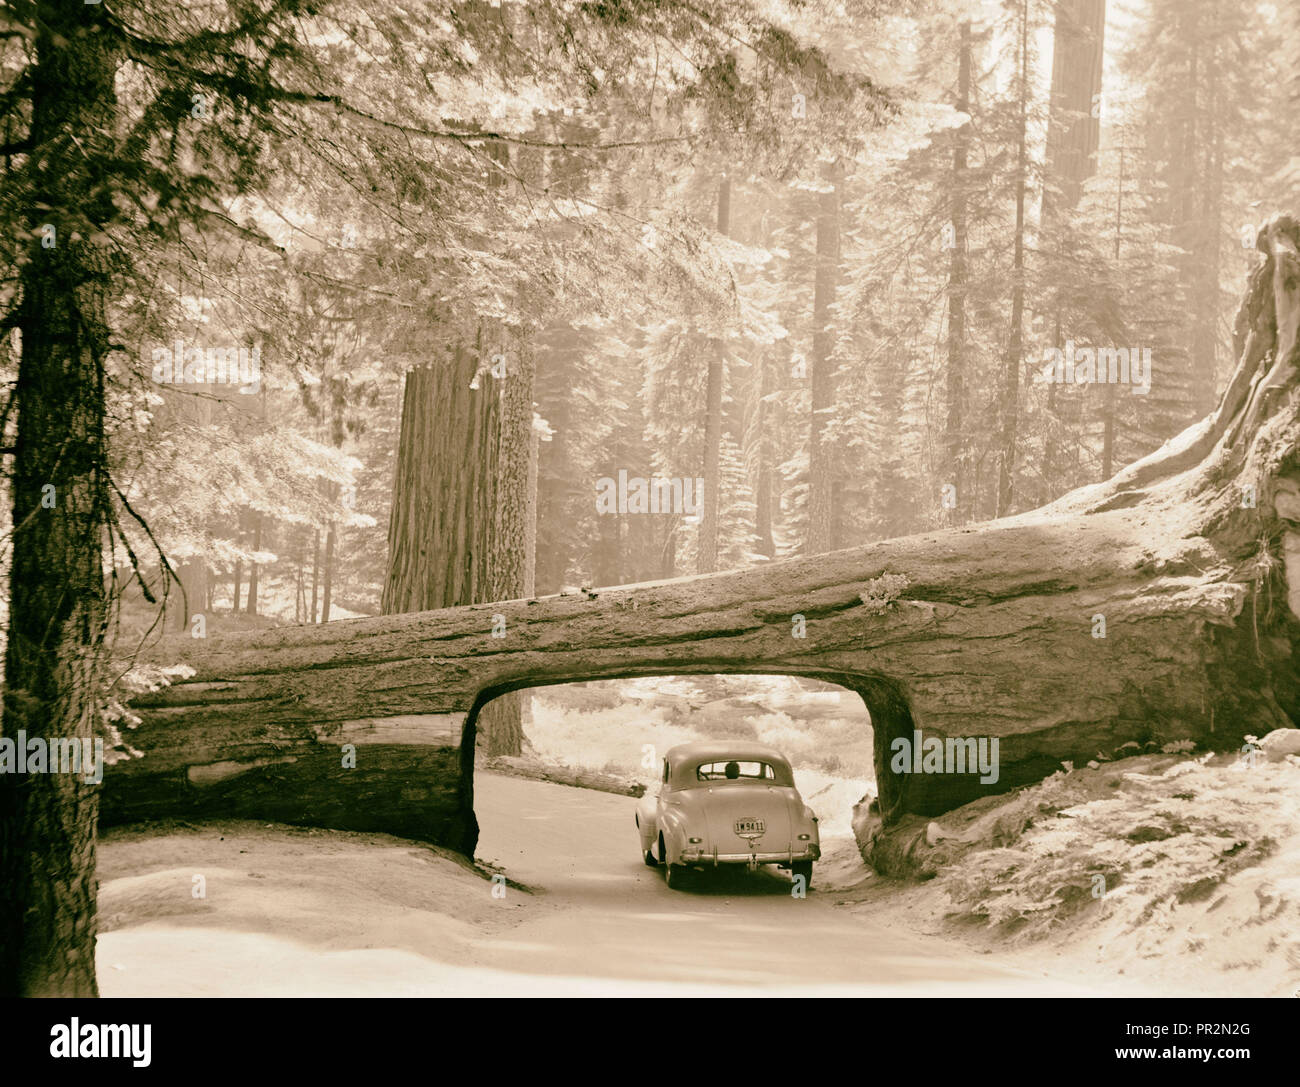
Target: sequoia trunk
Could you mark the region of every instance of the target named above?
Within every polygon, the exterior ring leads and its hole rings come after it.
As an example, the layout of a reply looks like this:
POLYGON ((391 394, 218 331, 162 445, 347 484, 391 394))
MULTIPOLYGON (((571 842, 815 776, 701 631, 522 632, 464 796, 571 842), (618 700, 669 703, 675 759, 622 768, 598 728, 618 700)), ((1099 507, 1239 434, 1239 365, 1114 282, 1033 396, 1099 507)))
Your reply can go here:
MULTIPOLYGON (((527 595, 532 586, 535 537, 536 442, 533 427, 535 358, 529 346, 519 341, 514 352, 506 356, 501 407, 498 492, 496 514, 491 600, 511 600, 527 595)), ((478 726, 488 755, 519 755, 522 750, 521 696, 512 691, 484 707, 478 726)))
MULTIPOLYGON (((17 432, 12 469, 13 525, 3 727, 5 738, 73 738, 90 743, 101 692, 99 653, 105 634, 107 605, 102 569, 106 522, 112 517, 104 427, 105 360, 111 346, 106 311, 111 266, 108 252, 90 234, 114 217, 111 189, 88 168, 88 150, 103 154, 117 127, 114 81, 117 64, 104 35, 86 32, 103 14, 96 8, 42 2, 36 21, 30 141, 39 150, 36 186, 48 204, 48 222, 21 266, 21 351, 16 389, 17 432)), ((79 773, 4 773, 0 775, 0 990, 7 996, 96 996, 95 962, 96 902, 95 845, 99 790, 79 773)))
POLYGON ((381 603, 386 615, 471 603, 488 598, 496 500, 499 412, 497 389, 490 375, 478 375, 478 353, 459 346, 445 366, 415 369, 407 374, 389 530, 389 565, 381 603))
POLYGON ((805 554, 817 554, 833 548, 833 447, 826 437, 834 393, 832 370, 833 335, 832 312, 837 290, 839 258, 840 168, 837 164, 831 168, 828 190, 820 195, 816 225, 816 262, 813 311, 813 346, 810 372, 811 406, 809 422, 808 499, 808 525, 805 554))

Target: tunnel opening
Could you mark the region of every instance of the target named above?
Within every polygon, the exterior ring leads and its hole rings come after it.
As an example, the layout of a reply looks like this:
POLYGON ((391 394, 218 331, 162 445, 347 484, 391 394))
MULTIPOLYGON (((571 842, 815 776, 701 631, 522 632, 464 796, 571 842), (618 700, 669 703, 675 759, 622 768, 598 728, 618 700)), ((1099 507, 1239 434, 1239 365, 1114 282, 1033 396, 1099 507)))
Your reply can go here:
MULTIPOLYGON (((886 678, 825 671, 685 671, 680 668, 564 679, 545 684, 509 684, 482 690, 467 716, 461 746, 464 811, 472 814, 472 856, 497 851, 506 843, 488 840, 480 850, 480 822, 475 804, 475 774, 501 772, 503 760, 486 755, 478 734, 481 709, 505 693, 522 692, 525 748, 518 761, 531 769, 546 767, 584 774, 587 787, 616 791, 620 784, 654 792, 664 751, 675 744, 703 740, 748 740, 773 745, 790 759, 801 796, 816 811, 837 842, 851 842, 854 810, 875 800, 879 819, 889 822, 906 808, 908 777, 891 772, 887 753, 895 737, 912 735, 913 722, 905 694, 886 678)), ((565 782, 562 771, 550 779, 565 782)), ((632 842, 630 803, 628 841, 632 842)))

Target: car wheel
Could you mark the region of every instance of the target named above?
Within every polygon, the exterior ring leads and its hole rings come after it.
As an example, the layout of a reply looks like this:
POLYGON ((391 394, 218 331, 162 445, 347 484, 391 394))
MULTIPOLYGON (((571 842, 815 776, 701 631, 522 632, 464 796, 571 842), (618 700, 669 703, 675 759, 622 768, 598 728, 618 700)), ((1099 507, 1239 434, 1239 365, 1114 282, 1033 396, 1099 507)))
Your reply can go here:
POLYGON ((667 853, 662 833, 659 837, 659 863, 666 865, 665 878, 667 886, 674 889, 681 889, 685 881, 686 866, 675 865, 667 861, 667 853))
POLYGON ((659 863, 652 850, 647 850, 644 855, 644 863, 650 867, 658 867, 659 863))
POLYGON ((805 890, 812 887, 813 861, 799 861, 793 863, 791 869, 792 878, 798 876, 803 876, 805 881, 805 890))

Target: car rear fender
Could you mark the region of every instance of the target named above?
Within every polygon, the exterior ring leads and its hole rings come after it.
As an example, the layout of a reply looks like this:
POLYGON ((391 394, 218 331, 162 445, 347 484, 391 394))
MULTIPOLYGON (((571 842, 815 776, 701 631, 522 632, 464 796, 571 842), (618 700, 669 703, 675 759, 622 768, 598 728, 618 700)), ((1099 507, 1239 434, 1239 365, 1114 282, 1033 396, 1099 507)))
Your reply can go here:
POLYGON ((670 802, 659 807, 657 820, 659 833, 664 839, 667 856, 676 858, 685 846, 688 834, 689 814, 681 804, 670 802))
POLYGON ((801 798, 798 794, 794 793, 791 800, 791 815, 792 833, 796 836, 802 833, 810 834, 810 841, 815 844, 819 844, 819 829, 817 817, 812 809, 801 798))
POLYGON ((637 804, 635 818, 639 833, 641 845, 643 852, 650 850, 657 840, 658 832, 657 810, 658 806, 658 797, 653 795, 641 797, 637 804))

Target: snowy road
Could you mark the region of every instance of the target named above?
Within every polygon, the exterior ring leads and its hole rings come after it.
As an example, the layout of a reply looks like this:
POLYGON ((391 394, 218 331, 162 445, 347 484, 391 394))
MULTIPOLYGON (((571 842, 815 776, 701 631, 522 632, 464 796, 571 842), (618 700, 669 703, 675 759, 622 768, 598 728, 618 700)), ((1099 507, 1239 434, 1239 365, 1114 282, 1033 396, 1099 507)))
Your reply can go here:
POLYGON ((97 959, 103 995, 749 995, 850 993, 860 995, 1101 995, 1105 991, 1006 966, 954 943, 905 931, 886 909, 836 906, 837 894, 816 884, 807 899, 793 899, 785 873, 710 873, 687 892, 667 889, 661 872, 641 863, 633 821, 634 801, 628 797, 480 773, 475 802, 482 828, 479 856, 534 892, 508 887, 496 898, 482 878, 427 850, 392 838, 237 823, 181 829, 163 837, 130 831, 109 835, 100 850, 101 930, 97 959), (201 874, 205 894, 193 892, 201 874))
POLYGON ((497 776, 479 775, 476 787, 476 805, 481 827, 479 857, 500 865, 511 878, 544 890, 563 908, 517 930, 509 946, 487 947, 488 961, 498 969, 564 975, 584 974, 642 986, 731 987, 833 990, 875 995, 1056 993, 1081 995, 1091 990, 1000 967, 989 959, 933 939, 918 938, 873 922, 868 912, 835 907, 836 893, 815 887, 806 899, 792 898, 787 874, 774 869, 699 874, 685 892, 667 888, 661 871, 640 862, 631 798, 497 776))

